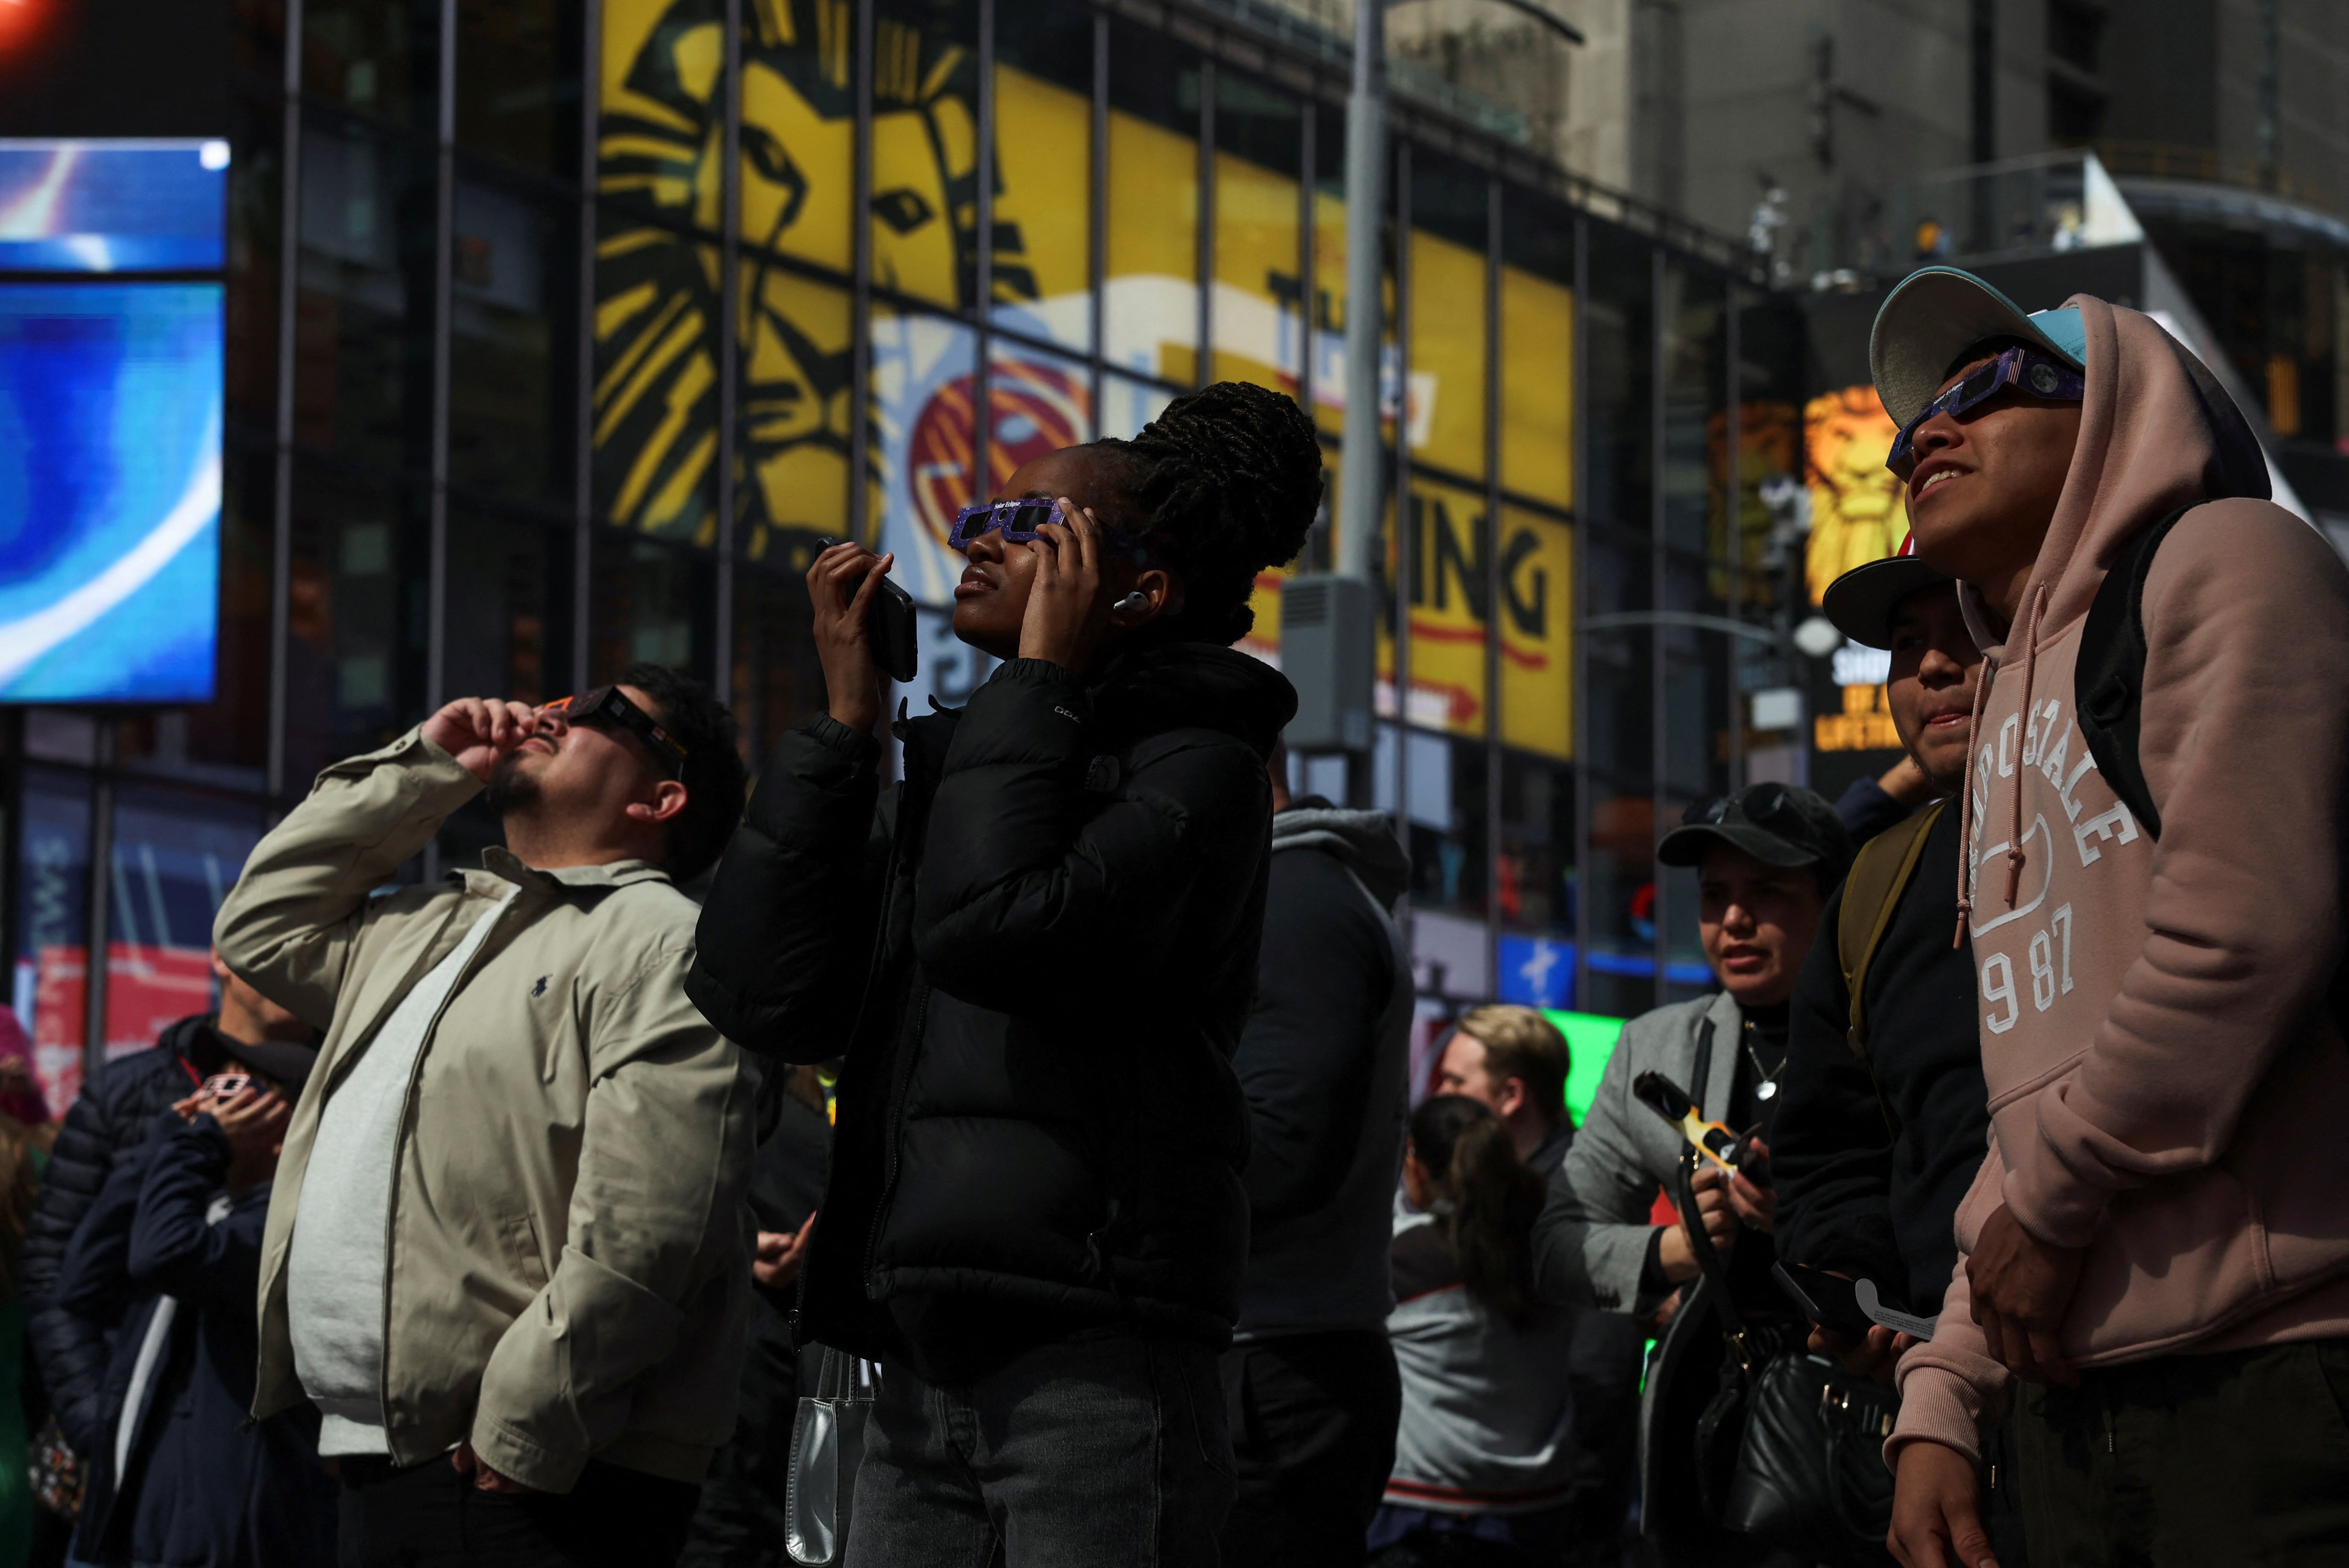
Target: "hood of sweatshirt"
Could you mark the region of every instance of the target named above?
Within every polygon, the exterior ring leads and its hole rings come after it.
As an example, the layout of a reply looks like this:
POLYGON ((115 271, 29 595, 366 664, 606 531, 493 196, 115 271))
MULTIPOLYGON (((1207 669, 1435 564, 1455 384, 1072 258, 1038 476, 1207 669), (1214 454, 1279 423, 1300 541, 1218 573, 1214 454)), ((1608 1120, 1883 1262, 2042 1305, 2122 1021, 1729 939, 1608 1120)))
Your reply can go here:
POLYGON ((2023 612, 2003 647, 1985 633, 1979 598, 1969 586, 1962 591, 1976 639, 1996 657, 2020 657, 2040 594, 2046 598, 2037 615, 2043 638, 2085 616, 2115 555, 2127 541, 2180 506, 2228 497, 2268 498, 2271 492, 2264 457, 2246 420, 2201 361, 2148 315, 2085 295, 2067 299, 2064 308, 2079 310, 2085 335, 2085 387, 2078 443, 2054 514, 2022 598, 2023 612))
MULTIPOLYGON (((1980 596, 1971 584, 1961 583, 1961 601, 1970 627, 1998 671, 2019 666, 2025 748, 2038 752, 2039 649, 2071 634, 2084 620, 2116 553, 2130 539, 2178 508, 2224 498, 2266 498, 2271 494, 2265 459, 2246 420, 2201 361, 2149 316, 2090 296, 2075 295, 2064 307, 2078 311, 2084 331, 2085 391, 2077 444, 2063 490, 2022 597, 2018 614, 2002 645, 1990 633, 1980 596)), ((1998 727, 1983 726, 1995 679, 1983 679, 1978 688, 1976 738, 1962 806, 1985 804, 1975 769, 1998 727)), ((2020 789, 2010 792, 2012 831, 2004 846, 2010 883, 2018 883, 2028 854, 2020 789)), ((1970 879, 1961 878, 1961 913, 1971 907, 1970 879)), ((2070 701, 2071 660, 2061 673, 2064 703, 2070 701)), ((1978 823, 1969 820, 1967 841, 1974 849, 1978 823)), ((2012 773, 2010 754, 2000 764, 2012 773)))
POLYGON ((1345 863, 1381 904, 1391 907, 1408 887, 1410 864, 1395 835, 1392 820, 1382 812, 1339 808, 1315 798, 1309 798, 1277 813, 1272 820, 1272 851, 1309 848, 1329 853, 1345 863))

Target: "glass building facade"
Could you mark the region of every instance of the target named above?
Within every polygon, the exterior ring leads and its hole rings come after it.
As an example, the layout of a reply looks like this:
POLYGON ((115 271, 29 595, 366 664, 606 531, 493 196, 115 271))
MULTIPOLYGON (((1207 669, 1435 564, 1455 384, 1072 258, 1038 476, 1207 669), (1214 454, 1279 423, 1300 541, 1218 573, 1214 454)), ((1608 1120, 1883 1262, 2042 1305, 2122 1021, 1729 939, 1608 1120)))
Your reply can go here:
MULTIPOLYGON (((1765 490, 1798 471, 1801 325, 1728 244, 1589 186, 1426 104, 1394 102, 1381 409, 1344 408, 1343 57, 1252 28, 1237 10, 1104 0, 239 0, 230 147, 226 490, 218 700, 193 709, 16 712, 9 814, 17 1000, 55 1089, 85 1053, 145 1044, 158 1021, 202 1006, 208 917, 254 839, 326 760, 381 745, 456 695, 545 699, 655 658, 718 682, 743 722, 750 761, 823 702, 801 576, 825 535, 895 549, 925 614, 921 699, 957 702, 987 671, 946 629, 953 512, 1041 450, 1136 428, 1183 390, 1222 377, 1256 379, 1296 396, 1330 443, 1377 436, 1404 525, 1385 530, 1377 800, 1408 827, 1421 986, 1433 998, 1499 996, 1627 1015, 1704 985, 1691 883, 1654 874, 1659 826, 1792 751, 1793 734, 1752 732, 1744 694, 1791 682, 1765 490)), ((451 822, 415 875, 471 855, 496 831, 476 807, 451 822)), ((1280 573, 1260 582, 1251 653, 1278 659, 1280 573)), ((1332 559, 1326 519, 1301 565, 1332 559)))

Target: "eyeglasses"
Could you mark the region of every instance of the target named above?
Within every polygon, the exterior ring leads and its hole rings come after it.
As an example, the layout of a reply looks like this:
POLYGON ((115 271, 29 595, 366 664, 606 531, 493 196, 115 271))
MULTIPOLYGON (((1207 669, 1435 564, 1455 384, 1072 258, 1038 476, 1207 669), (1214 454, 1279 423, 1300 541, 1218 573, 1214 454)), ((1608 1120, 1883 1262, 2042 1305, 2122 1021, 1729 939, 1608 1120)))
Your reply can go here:
POLYGON ((1961 415, 2011 387, 2048 400, 2082 401, 2085 394, 2083 376, 2034 349, 2018 346, 2008 348, 1933 399, 1899 430, 1888 457, 1886 467, 1905 478, 1914 467, 1913 438, 1923 423, 1939 414, 1961 415))
MULTIPOLYGON (((959 511, 947 539, 949 549, 967 553, 973 542, 999 530, 1005 543, 1026 543, 1040 537, 1043 524, 1061 521, 1057 501, 1038 498, 968 505, 959 511)), ((1151 552, 1148 547, 1102 523, 1102 539, 1110 548, 1131 557, 1138 564, 1145 563, 1151 552)))
POLYGON ((672 778, 681 778, 688 750, 616 686, 604 686, 578 695, 561 697, 542 705, 538 711, 543 717, 558 717, 567 725, 606 729, 623 728, 638 737, 654 764, 672 778))
POLYGON ((1683 825, 1719 825, 1735 819, 1764 827, 1776 821, 1800 820, 1785 786, 1772 781, 1750 786, 1739 794, 1712 798, 1692 803, 1682 813, 1683 825))

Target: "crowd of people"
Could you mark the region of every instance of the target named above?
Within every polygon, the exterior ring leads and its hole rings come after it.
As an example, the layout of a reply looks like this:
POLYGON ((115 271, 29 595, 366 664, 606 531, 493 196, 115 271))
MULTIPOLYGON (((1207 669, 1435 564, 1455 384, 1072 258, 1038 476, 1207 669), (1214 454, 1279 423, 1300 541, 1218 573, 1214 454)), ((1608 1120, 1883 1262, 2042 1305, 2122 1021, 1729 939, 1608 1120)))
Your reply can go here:
POLYGON ((888 714, 872 610, 892 560, 839 543, 808 574, 828 705, 748 776, 730 717, 703 686, 657 665, 554 705, 460 698, 380 750, 336 764, 256 849, 215 923, 219 1006, 100 1073, 57 1126, 17 1092, 0 1127, 0 1366, 32 1374, 0 1407, 0 1565, 775 1565, 812 1507, 849 1564, 1860 1564, 1945 1568, 2349 1561, 2349 1233, 2321 1172, 2349 1100, 2341 862, 2349 753, 2349 573, 2317 534, 2271 504, 2259 447, 2209 372, 2147 316, 2086 297, 2031 315, 1967 273, 1928 268, 1892 294, 1871 346, 1913 527, 1907 549, 1837 581, 1824 611, 1851 640, 1884 650, 1904 763, 1838 799, 1767 781, 1692 805, 1655 856, 1694 875, 1711 992, 1629 1021, 1580 1125, 1567 1112, 1568 1043, 1537 1010, 1489 1004, 1454 1019, 1412 1081, 1414 982, 1398 913, 1413 869, 1386 817, 1291 791, 1289 683, 1237 650, 1257 574, 1296 556, 1323 498, 1320 444, 1292 401, 1232 382, 1176 399, 1143 431, 1037 458, 957 523, 956 634, 1003 662, 962 710, 888 714), (851 1478, 812 1501, 794 1466, 794 1413, 825 1353, 873 1366, 851 1478), (502 817, 505 844, 432 884, 399 872, 476 795, 502 817))

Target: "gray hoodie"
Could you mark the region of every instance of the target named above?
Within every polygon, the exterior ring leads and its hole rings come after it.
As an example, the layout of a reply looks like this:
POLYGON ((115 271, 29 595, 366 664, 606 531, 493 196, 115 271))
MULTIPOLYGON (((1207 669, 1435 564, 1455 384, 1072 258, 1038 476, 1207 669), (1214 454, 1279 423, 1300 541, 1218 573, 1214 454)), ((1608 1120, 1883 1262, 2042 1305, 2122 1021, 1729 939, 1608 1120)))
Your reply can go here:
POLYGON ((1346 1328, 1381 1330, 1392 1305, 1388 1264, 1392 1196, 1399 1171, 1408 1105, 1408 1036, 1413 992, 1408 952, 1389 910, 1408 886, 1408 862, 1382 813, 1341 810, 1309 796, 1276 815, 1257 999, 1234 1061, 1250 1108, 1254 1149, 1244 1176, 1251 1204, 1251 1248, 1237 1339, 1346 1328))

